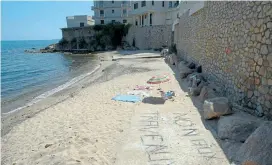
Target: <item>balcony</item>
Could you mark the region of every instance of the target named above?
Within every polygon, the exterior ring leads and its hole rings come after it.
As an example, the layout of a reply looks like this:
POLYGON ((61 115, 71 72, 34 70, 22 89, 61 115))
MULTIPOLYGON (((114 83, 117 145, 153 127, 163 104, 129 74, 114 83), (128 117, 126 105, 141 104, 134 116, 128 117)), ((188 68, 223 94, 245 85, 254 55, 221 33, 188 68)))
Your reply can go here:
POLYGON ((102 8, 104 7, 104 4, 102 3, 98 4, 94 4, 94 6, 91 6, 91 10, 102 8))

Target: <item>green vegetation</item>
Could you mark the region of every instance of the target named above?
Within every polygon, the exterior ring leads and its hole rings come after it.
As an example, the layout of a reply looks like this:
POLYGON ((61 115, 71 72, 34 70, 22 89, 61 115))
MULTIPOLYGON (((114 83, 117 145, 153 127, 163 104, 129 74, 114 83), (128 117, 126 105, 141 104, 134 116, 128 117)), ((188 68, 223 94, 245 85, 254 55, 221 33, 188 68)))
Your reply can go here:
POLYGON ((115 23, 115 24, 97 25, 96 24, 93 28, 95 31, 96 32, 95 37, 98 44, 99 45, 103 47, 108 46, 113 46, 115 49, 117 46, 121 46, 122 40, 123 37, 126 36, 131 25, 129 24, 124 25, 126 24, 115 23))
POLYGON ((73 49, 77 49, 77 42, 76 38, 74 38, 70 41, 71 45, 72 50, 73 49))
POLYGON ((80 38, 79 43, 79 49, 87 49, 88 44, 87 43, 84 38, 80 38))
POLYGON ((63 38, 59 41, 58 45, 59 44, 62 48, 67 46, 69 42, 63 38))
POLYGON ((94 35, 87 37, 88 36, 83 36, 76 38, 71 39, 73 40, 68 41, 64 39, 60 40, 58 44, 59 44, 60 48, 63 49, 67 48, 67 46, 71 49, 88 49, 88 51, 113 50, 112 49, 117 49, 117 46, 121 46, 122 44, 123 37, 126 36, 131 25, 129 24, 114 23, 114 24, 99 25, 95 25, 89 29, 89 34, 91 30, 94 35))

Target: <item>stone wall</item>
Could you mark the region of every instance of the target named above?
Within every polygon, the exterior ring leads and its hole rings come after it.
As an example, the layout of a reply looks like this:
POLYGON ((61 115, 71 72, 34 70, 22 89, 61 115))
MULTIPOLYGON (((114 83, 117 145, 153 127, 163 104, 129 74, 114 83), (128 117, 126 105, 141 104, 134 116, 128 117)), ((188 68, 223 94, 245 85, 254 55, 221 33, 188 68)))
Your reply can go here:
POLYGON ((88 26, 90 27, 86 27, 70 28, 65 28, 61 29, 62 31, 62 36, 65 40, 70 41, 75 38, 77 39, 81 38, 85 38, 87 39, 94 36, 95 35, 95 31, 93 30, 93 26, 88 26))
POLYGON ((134 26, 130 27, 129 31, 126 37, 126 40, 131 46, 133 42, 133 39, 135 39, 135 46, 139 48, 140 49, 149 49, 160 48, 164 45, 169 45, 171 42, 171 26, 169 25, 157 25, 153 26, 149 26, 139 27, 134 26))
POLYGON ((272 119, 272 46, 271 42, 272 38, 272 2, 242 2, 205 2, 204 7, 189 17, 189 11, 180 16, 179 27, 175 29, 175 34, 179 35, 176 40, 178 53, 179 57, 202 65, 203 70, 207 75, 208 79, 221 87, 223 95, 227 96, 230 100, 244 106, 249 112, 259 116, 265 116, 272 119))

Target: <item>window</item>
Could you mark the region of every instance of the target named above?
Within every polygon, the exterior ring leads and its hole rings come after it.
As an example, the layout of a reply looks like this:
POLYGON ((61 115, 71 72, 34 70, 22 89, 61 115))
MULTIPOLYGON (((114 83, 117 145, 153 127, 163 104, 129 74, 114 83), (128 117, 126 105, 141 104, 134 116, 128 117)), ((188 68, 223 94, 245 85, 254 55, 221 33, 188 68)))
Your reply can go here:
POLYGON ((169 1, 169 8, 172 8, 172 1, 169 1))
POLYGON ((112 19, 112 23, 115 23, 117 21, 113 20, 112 19))
POLYGON ((80 22, 80 27, 84 27, 84 23, 82 22, 80 22))
POLYGON ((144 16, 146 20, 147 16, 147 15, 144 16))
POLYGON ((114 13, 114 10, 112 10, 112 13, 114 13))
POLYGON ((164 7, 164 1, 162 1, 162 7, 164 7))
POLYGON ((100 20, 100 23, 103 24, 104 24, 104 20, 100 20))
POLYGON ((152 0, 152 6, 154 6, 154 0, 152 0))
POLYGON ((146 5, 146 1, 142 1, 141 3, 141 7, 147 6, 146 5))
POLYGON ((137 9, 138 7, 138 3, 135 3, 134 5, 134 9, 137 9))
POLYGON ((152 14, 150 14, 150 26, 152 26, 152 14))
POLYGON ((123 9, 123 14, 127 14, 127 10, 125 9, 123 9))
POLYGON ((127 23, 127 20, 123 20, 123 23, 127 23))
POLYGON ((103 1, 99 1, 99 7, 103 7, 103 1))
POLYGON ((177 7, 179 5, 179 1, 176 1, 174 5, 174 7, 177 7))
POLYGON ((122 4, 126 4, 126 1, 122 1, 122 4))
POLYGON ((104 14, 104 10, 100 10, 100 15, 103 15, 104 14))
POLYGON ((112 0, 112 3, 114 3, 114 0, 112 0))

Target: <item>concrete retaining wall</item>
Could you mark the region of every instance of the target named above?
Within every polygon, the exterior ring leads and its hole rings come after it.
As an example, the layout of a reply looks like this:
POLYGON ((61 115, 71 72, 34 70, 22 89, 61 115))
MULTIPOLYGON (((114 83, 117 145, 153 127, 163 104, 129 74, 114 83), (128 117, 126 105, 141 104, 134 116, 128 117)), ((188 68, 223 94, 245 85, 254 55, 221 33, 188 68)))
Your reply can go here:
POLYGON ((126 37, 126 40, 131 46, 133 42, 133 39, 135 39, 135 46, 139 48, 140 49, 149 49, 160 48, 164 45, 169 45, 171 42, 171 26, 169 25, 156 25, 154 26, 137 27, 135 26, 130 27, 129 31, 126 37))

